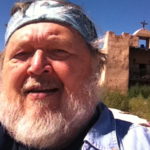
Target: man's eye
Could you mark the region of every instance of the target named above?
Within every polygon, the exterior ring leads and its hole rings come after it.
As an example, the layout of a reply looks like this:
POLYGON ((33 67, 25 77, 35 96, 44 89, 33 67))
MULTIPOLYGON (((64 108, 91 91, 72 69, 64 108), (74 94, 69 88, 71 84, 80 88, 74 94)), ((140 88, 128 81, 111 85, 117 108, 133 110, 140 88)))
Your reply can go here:
POLYGON ((59 49, 55 49, 57 50, 51 50, 50 53, 50 58, 51 58, 55 60, 62 60, 67 59, 70 55, 71 54, 67 52, 67 51, 59 49))
POLYGON ((26 52, 20 52, 16 53, 13 57, 15 59, 22 60, 22 61, 27 59, 29 57, 30 53, 26 52))

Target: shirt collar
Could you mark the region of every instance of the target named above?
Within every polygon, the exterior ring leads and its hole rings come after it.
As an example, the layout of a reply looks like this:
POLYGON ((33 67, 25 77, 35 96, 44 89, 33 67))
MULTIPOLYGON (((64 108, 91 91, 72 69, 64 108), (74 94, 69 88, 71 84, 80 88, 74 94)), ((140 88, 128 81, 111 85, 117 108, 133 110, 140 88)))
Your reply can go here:
POLYGON ((116 135, 116 126, 114 118, 112 113, 105 105, 101 103, 99 106, 99 109, 101 112, 100 116, 97 121, 87 134, 85 138, 84 139, 85 144, 86 142, 93 146, 94 147, 99 150, 107 149, 114 150, 119 150, 119 147, 116 135))

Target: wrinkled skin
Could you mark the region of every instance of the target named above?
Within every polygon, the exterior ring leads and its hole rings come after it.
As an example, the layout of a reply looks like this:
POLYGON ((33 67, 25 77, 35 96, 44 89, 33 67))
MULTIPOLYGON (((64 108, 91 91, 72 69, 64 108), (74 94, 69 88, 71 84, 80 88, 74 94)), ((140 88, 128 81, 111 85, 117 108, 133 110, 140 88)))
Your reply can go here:
MULTIPOLYGON (((56 147, 58 141, 62 140, 64 142, 66 136, 66 141, 77 134, 87 123, 93 115, 96 102, 95 93, 89 94, 88 93, 92 77, 94 73, 94 56, 92 56, 87 45, 78 32, 68 27, 53 23, 33 23, 35 24, 30 24, 23 27, 14 32, 9 41, 6 48, 2 72, 2 95, 6 102, 6 104, 2 106, 2 113, 0 113, 0 120, 17 140, 34 147, 56 147), (29 133, 32 128, 33 135, 38 131, 42 136, 42 131, 46 133, 45 140, 50 136, 55 136, 50 140, 53 142, 47 141, 42 143, 40 139, 33 141, 37 135, 33 136, 33 139, 22 137, 21 132, 29 133), (51 130, 55 130, 52 134, 48 135, 50 131, 42 129, 51 126, 51 130), (2 116, 6 114, 12 114, 8 117, 9 121, 4 120, 2 116), (7 103, 11 106, 6 111, 7 103), (42 126, 42 122, 48 126, 42 126), (36 127, 36 121, 38 125, 36 127), (59 132, 62 132, 62 136, 59 132)), ((59 145, 61 145, 60 141, 59 145)))

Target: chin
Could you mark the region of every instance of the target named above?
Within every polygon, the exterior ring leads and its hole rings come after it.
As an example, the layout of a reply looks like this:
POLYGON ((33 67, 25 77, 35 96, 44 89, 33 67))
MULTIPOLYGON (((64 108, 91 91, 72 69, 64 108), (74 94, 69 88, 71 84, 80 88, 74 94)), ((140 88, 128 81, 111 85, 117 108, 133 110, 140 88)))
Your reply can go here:
POLYGON ((0 97, 1 101, 0 102, 0 121, 3 126, 7 129, 9 133, 15 140, 24 144, 30 147, 39 148, 47 148, 56 149, 60 147, 65 147, 69 141, 70 143, 86 125, 93 114, 97 103, 97 98, 93 89, 91 93, 91 89, 95 88, 88 86, 86 88, 80 89, 80 93, 76 94, 67 93, 67 97, 60 101, 60 105, 54 112, 52 108, 51 110, 51 105, 45 105, 45 103, 41 103, 40 101, 36 101, 30 109, 26 108, 23 102, 24 101, 20 96, 16 96, 15 100, 9 100, 2 91, 0 97), (87 94, 81 97, 82 90, 87 94))

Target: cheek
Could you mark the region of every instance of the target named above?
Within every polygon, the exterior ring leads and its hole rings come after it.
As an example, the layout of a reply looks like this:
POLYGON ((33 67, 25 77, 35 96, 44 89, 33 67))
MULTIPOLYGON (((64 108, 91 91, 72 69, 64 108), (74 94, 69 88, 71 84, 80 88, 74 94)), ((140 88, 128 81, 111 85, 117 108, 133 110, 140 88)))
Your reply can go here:
POLYGON ((92 70, 91 68, 91 64, 89 63, 80 62, 82 63, 75 62, 65 63, 61 63, 57 62, 59 63, 54 63, 53 66, 55 72, 60 79, 63 83, 65 87, 66 88, 70 90, 73 90, 74 91, 78 89, 88 80, 91 75, 92 70))
POLYGON ((21 87, 26 75, 26 70, 27 66, 26 64, 22 64, 16 65, 18 64, 5 63, 8 65, 5 65, 2 72, 2 76, 3 84, 6 89, 7 90, 9 91, 7 92, 15 90, 17 91, 21 89, 21 87))

